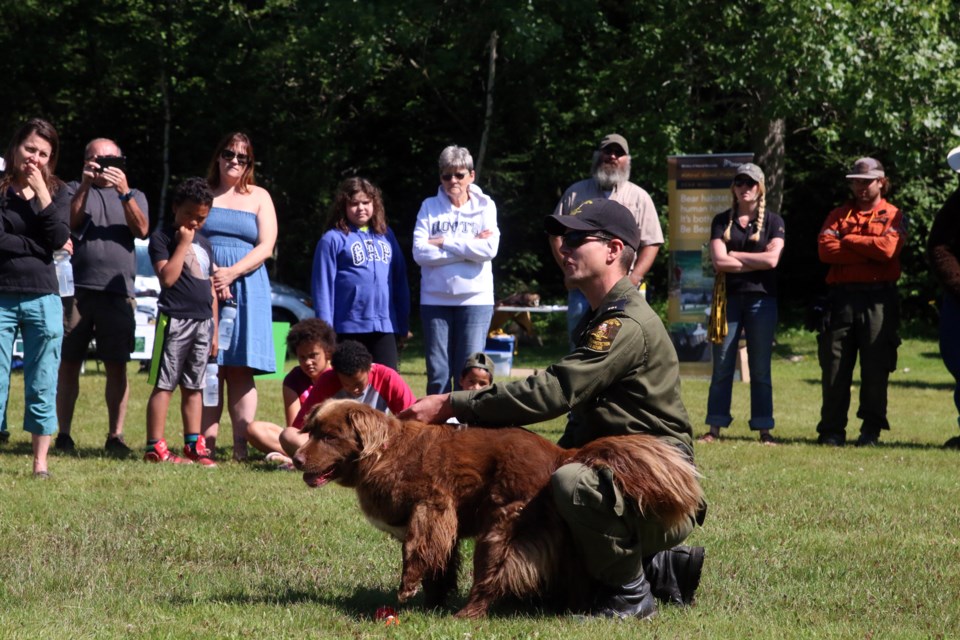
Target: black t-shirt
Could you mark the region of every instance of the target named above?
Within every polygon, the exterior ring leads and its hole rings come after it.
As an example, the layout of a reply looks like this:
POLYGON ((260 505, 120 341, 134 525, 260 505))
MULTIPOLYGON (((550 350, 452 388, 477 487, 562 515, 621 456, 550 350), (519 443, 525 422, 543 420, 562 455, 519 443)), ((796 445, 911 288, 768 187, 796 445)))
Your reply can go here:
MULTIPOLYGON (((784 220, 777 213, 766 211, 758 242, 751 242, 748 237, 754 233, 756 221, 751 221, 746 228, 739 225, 735 217, 730 229, 730 241, 726 243, 727 250, 754 253, 762 253, 773 238, 785 238, 784 220)), ((740 294, 751 293, 772 296, 777 296, 777 285, 775 269, 726 274, 726 289, 729 294, 740 294)), ((722 239, 730 217, 730 209, 714 216, 711 227, 711 240, 722 239)))
MULTIPOLYGON (((212 259, 212 246, 206 237, 196 233, 192 244, 184 260, 183 270, 177 281, 170 288, 162 288, 158 302, 158 309, 171 318, 204 320, 212 318, 212 296, 210 279, 214 266, 212 259)), ((149 255, 152 263, 169 260, 177 244, 177 229, 171 226, 156 230, 151 236, 149 246, 149 255)))

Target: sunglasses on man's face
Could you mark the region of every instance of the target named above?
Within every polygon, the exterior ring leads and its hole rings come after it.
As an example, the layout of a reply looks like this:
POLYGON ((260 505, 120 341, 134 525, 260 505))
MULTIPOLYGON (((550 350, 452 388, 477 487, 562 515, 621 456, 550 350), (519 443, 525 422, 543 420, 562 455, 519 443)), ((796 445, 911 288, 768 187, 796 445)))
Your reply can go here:
POLYGON ((739 177, 734 180, 734 186, 739 187, 752 187, 758 184, 757 182, 749 178, 743 177, 739 177))
POLYGON ((608 242, 614 238, 602 234, 585 231, 575 231, 564 234, 561 238, 561 244, 564 248, 571 249, 577 248, 588 242, 595 241, 608 242))
POLYGON ((441 175, 442 181, 447 182, 451 181, 455 176, 458 181, 462 181, 468 176, 468 172, 457 172, 450 174, 451 173, 441 175))
POLYGON ((235 159, 239 165, 244 166, 249 162, 249 156, 246 154, 239 154, 233 151, 228 149, 221 150, 220 156, 223 160, 227 161, 231 161, 235 159))

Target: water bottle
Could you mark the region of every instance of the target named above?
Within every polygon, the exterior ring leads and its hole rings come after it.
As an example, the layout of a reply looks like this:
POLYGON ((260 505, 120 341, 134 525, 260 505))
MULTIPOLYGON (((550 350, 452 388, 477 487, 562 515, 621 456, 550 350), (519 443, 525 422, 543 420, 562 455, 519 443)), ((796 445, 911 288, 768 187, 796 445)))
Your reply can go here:
POLYGON ((60 249, 53 252, 53 256, 59 284, 59 293, 61 297, 75 296, 73 271, 70 254, 66 250, 60 249))
POLYGON ((219 388, 218 365, 215 359, 211 359, 206 366, 204 377, 203 400, 203 405, 209 407, 214 407, 218 405, 219 397, 219 388))
POLYGON ((235 326, 235 321, 237 314, 237 304, 231 299, 222 302, 220 313, 218 341, 220 350, 225 351, 229 349, 235 326))

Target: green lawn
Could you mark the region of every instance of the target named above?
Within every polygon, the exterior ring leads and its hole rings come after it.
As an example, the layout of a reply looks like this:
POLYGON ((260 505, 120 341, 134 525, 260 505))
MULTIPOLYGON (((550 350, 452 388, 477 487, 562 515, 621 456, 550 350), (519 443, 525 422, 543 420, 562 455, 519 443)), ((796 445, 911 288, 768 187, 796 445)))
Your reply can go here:
MULTIPOLYGON (((74 436, 79 447, 77 455, 52 455, 50 482, 31 478, 28 436, 17 427, 22 409, 22 376, 14 374, 10 417, 14 436, 0 452, 0 638, 305 638, 783 638, 960 638, 960 453, 939 448, 957 430, 948 375, 940 362, 935 341, 906 340, 890 387, 891 432, 883 434, 880 447, 831 449, 813 445, 819 408, 819 372, 811 333, 785 332, 775 353, 774 376, 778 447, 763 447, 746 428, 749 397, 745 384, 735 387, 734 424, 720 443, 696 446, 710 505, 707 523, 689 540, 708 549, 698 606, 687 610, 663 608, 655 621, 618 623, 548 615, 505 607, 485 621, 467 622, 412 607, 399 608, 400 626, 385 628, 371 619, 378 606, 394 605, 400 565, 399 546, 364 522, 351 492, 335 486, 309 491, 296 473, 280 472, 260 460, 244 465, 224 462, 217 468, 149 466, 135 459, 117 461, 100 455, 106 430, 102 394, 103 376, 92 361, 85 373, 74 436)), ((145 401, 149 390, 144 374, 134 374, 127 428, 128 443, 143 446, 145 401)), ((702 433, 708 380, 684 379, 683 394, 697 433, 702 433)), ((279 380, 260 383, 261 418, 281 419, 279 380)), ((418 395, 425 387, 422 360, 413 344, 400 369, 418 395)), ((522 345, 515 366, 543 367, 561 346, 540 350, 522 345)), ((180 444, 179 414, 173 411, 167 429, 170 442, 180 444)), ((563 428, 559 419, 536 428, 554 440, 563 428)), ((460 599, 465 595, 470 572, 463 571, 460 599)))

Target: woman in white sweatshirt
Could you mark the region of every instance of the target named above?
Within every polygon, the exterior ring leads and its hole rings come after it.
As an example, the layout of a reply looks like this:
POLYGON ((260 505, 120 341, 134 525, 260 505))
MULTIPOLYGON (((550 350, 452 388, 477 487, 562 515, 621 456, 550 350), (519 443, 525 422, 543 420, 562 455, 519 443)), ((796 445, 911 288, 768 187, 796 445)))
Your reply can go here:
POLYGON ((497 254, 500 236, 496 218, 496 205, 474 182, 473 158, 465 147, 449 146, 440 153, 439 164, 441 185, 436 196, 424 200, 419 211, 414 232, 413 257, 421 267, 421 307, 429 394, 446 393, 459 384, 457 377, 469 354, 483 350, 493 311, 494 293, 491 261, 497 254))

